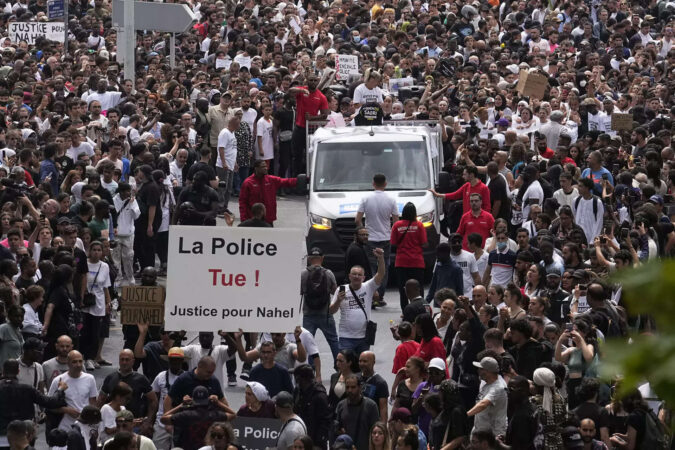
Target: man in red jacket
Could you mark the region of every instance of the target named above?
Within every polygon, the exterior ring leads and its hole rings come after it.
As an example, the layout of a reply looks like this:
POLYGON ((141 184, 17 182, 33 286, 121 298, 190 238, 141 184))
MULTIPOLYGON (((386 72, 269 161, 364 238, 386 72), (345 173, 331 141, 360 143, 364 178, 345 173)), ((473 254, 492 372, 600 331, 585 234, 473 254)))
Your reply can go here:
POLYGON ((481 205, 484 200, 479 193, 472 193, 470 196, 470 210, 462 215, 459 226, 456 232, 463 236, 463 249, 468 251, 468 242, 467 238, 469 234, 474 233, 480 234, 484 242, 490 235, 490 230, 493 229, 495 220, 489 212, 481 208, 481 205))
POLYGON ((457 200, 462 199, 463 203, 463 214, 467 213, 471 210, 470 203, 470 195, 475 193, 480 194, 482 201, 482 209, 488 212, 491 212, 490 192, 488 187, 478 178, 478 169, 474 166, 468 166, 464 169, 463 176, 466 182, 457 191, 445 194, 441 194, 432 189, 430 191, 434 196, 444 198, 448 200, 457 200))
POLYGON ((281 178, 276 176, 268 175, 268 169, 264 160, 256 160, 254 164, 254 174, 245 179, 241 187, 239 198, 240 219, 242 222, 252 217, 251 207, 256 203, 261 203, 265 205, 266 211, 265 221, 272 225, 276 219, 277 201, 276 197, 278 189, 282 187, 295 187, 297 184, 297 178, 281 178))

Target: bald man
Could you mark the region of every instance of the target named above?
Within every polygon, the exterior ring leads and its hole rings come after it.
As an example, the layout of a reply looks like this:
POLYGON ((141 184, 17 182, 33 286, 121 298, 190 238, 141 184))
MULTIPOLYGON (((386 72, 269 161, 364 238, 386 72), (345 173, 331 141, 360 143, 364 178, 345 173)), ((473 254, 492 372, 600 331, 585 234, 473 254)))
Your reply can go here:
POLYGON ((384 378, 374 372, 374 368, 376 360, 375 355, 372 351, 363 351, 359 357, 359 367, 361 371, 363 381, 362 386, 362 391, 364 396, 369 398, 375 402, 378 406, 380 417, 380 421, 386 423, 388 419, 388 405, 387 401, 389 393, 388 386, 384 378))
POLYGON ((58 376, 53 379, 49 391, 49 395, 53 396, 59 388, 60 383, 65 382, 68 388, 65 392, 66 402, 66 406, 59 408, 57 412, 63 415, 58 427, 66 432, 70 431, 72 426, 83 408, 88 405, 96 405, 97 388, 94 376, 83 372, 84 362, 82 354, 75 350, 71 350, 67 357, 68 371, 58 376))
POLYGON ((128 384, 133 390, 131 398, 126 406, 134 415, 135 418, 143 418, 143 423, 141 427, 141 431, 143 435, 150 436, 156 419, 156 415, 158 408, 158 400, 156 394, 151 387, 151 383, 146 376, 133 370, 135 360, 133 351, 129 349, 123 349, 119 355, 119 371, 109 374, 103 381, 100 392, 97 399, 99 407, 108 402, 110 395, 115 387, 121 382, 128 384))
POLYGON ((63 335, 58 337, 55 344, 56 356, 43 362, 42 366, 44 374, 45 386, 50 386, 54 378, 68 371, 68 355, 73 349, 73 343, 71 338, 67 335, 63 335))

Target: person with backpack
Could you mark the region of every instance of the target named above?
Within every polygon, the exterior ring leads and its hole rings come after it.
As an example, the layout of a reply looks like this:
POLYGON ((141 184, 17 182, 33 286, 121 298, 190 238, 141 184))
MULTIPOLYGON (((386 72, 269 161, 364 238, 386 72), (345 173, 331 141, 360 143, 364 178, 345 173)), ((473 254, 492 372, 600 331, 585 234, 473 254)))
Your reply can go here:
POLYGON ((307 257, 308 266, 301 274, 301 290, 303 309, 303 327, 314 335, 318 329, 322 331, 331 349, 334 361, 337 356, 338 350, 338 337, 334 318, 329 312, 330 300, 337 287, 335 277, 332 271, 323 267, 323 251, 317 247, 312 247, 307 257))
POLYGON ((622 318, 616 307, 606 300, 604 287, 598 283, 591 283, 587 289, 586 298, 590 309, 587 313, 596 328, 600 330, 605 338, 619 338, 627 336, 627 324, 624 318, 622 318))
POLYGON ((575 199, 573 209, 576 224, 580 226, 583 230, 587 239, 587 244, 592 244, 595 237, 601 235, 603 231, 604 215, 604 206, 601 200, 593 194, 594 182, 589 178, 583 178, 579 180, 578 188, 579 196, 575 199))
POLYGON ((643 398, 639 391, 636 389, 622 398, 622 403, 623 407, 628 414, 627 421, 628 425, 626 434, 616 433, 610 437, 610 441, 614 444, 614 447, 624 450, 635 450, 639 449, 660 450, 664 450, 670 448, 670 437, 665 426, 650 408, 643 398))

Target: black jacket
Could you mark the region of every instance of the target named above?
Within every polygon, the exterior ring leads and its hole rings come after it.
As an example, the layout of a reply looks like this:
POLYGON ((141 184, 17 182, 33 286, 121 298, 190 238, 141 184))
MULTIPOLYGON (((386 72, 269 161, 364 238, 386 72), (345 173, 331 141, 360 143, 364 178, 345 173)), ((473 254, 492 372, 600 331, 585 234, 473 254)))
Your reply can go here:
POLYGON ((332 411, 329 406, 328 402, 328 398, 325 387, 318 383, 314 382, 307 390, 301 390, 297 385, 293 391, 294 399, 294 411, 304 422, 307 428, 308 433, 315 445, 321 448, 325 448, 329 435, 332 422, 332 411))
POLYGON ((58 390, 54 396, 47 396, 42 394, 32 386, 27 384, 20 384, 16 378, 0 380, 0 405, 4 405, 0 409, 0 435, 6 435, 7 425, 14 420, 30 420, 34 418, 35 414, 35 404, 50 409, 54 409, 66 406, 64 391, 58 390))

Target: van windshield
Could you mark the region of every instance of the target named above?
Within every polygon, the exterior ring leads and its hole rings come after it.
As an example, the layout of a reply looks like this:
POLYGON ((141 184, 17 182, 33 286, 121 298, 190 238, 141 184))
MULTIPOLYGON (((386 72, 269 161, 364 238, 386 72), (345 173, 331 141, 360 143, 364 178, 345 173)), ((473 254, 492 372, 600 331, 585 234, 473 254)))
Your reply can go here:
POLYGON ((387 177, 387 190, 421 190, 430 188, 429 165, 425 141, 421 141, 382 142, 320 143, 316 151, 316 162, 313 177, 314 191, 366 191, 372 189, 372 179, 375 174, 382 173, 387 177))

